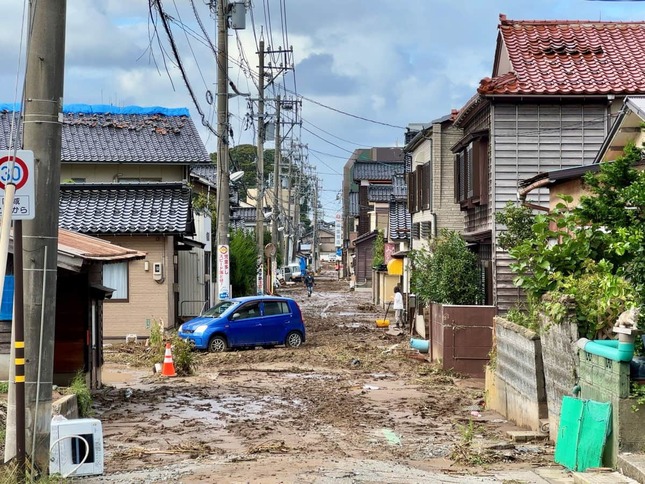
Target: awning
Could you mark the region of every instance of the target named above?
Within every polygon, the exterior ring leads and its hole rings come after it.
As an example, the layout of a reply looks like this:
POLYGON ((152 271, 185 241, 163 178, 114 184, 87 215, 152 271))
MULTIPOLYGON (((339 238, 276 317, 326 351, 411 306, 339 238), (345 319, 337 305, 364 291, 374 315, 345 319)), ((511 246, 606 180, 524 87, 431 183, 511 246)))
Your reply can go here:
POLYGON ((403 260, 401 259, 392 259, 387 265, 388 275, 399 275, 399 276, 403 275, 403 260))

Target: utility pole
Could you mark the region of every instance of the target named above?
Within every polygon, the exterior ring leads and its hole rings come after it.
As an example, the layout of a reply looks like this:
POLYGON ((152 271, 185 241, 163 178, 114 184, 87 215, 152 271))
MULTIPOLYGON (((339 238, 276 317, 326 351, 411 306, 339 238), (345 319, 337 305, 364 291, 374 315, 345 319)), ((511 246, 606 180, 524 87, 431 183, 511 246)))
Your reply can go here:
POLYGON ((273 187, 273 200, 272 209, 273 213, 272 220, 272 242, 278 247, 278 219, 281 207, 280 192, 280 175, 281 153, 280 122, 281 124, 281 98, 278 94, 276 101, 276 112, 275 135, 274 171, 273 176, 274 180, 273 187))
POLYGON ((264 40, 260 40, 259 45, 259 77, 258 88, 259 92, 258 105, 258 126, 257 149, 257 182, 256 219, 257 266, 257 294, 264 294, 264 288, 264 215, 263 209, 264 197, 264 94, 264 40))
POLYGON ((317 177, 313 177, 314 185, 313 208, 313 223, 312 246, 312 259, 313 269, 315 272, 318 268, 318 259, 319 257, 318 240, 318 181, 317 177))
POLYGON ((287 210, 286 226, 289 228, 285 228, 285 245, 286 263, 290 263, 292 260, 292 242, 294 235, 294 226, 292 223, 292 209, 295 204, 291 202, 292 196, 292 170, 294 154, 294 150, 295 146, 292 142, 289 159, 288 173, 287 210))
POLYGON ((217 24, 218 28, 217 57, 218 72, 217 81, 217 115, 218 119, 217 174, 217 230, 216 234, 217 248, 216 252, 217 262, 217 301, 230 298, 230 272, 229 233, 230 211, 229 188, 229 157, 228 134, 228 59, 227 28, 228 0, 217 0, 217 24))
POLYGON ((30 35, 25 82, 23 134, 24 148, 33 151, 36 166, 35 187, 35 219, 24 221, 23 227, 25 352, 25 403, 26 445, 34 466, 44 473, 48 473, 56 307, 57 261, 62 131, 62 102, 64 79, 66 0, 54 0, 31 5, 29 15, 31 22, 28 29, 30 35))

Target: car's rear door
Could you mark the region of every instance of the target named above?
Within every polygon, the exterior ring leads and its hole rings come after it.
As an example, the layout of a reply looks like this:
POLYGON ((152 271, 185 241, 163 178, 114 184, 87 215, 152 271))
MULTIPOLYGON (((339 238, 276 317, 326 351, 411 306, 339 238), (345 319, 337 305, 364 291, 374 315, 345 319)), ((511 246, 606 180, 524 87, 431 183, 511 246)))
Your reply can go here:
POLYGON ((264 340, 264 344, 279 344, 283 342, 286 335, 287 327, 291 317, 291 312, 287 301, 278 299, 274 300, 265 300, 263 303, 263 314, 262 331, 264 340))

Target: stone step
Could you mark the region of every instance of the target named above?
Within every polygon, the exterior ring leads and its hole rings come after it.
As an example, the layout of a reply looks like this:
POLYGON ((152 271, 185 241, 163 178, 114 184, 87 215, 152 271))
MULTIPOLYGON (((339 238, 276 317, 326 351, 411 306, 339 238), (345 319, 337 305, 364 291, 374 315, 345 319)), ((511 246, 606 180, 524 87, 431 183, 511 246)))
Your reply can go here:
POLYGON ((618 472, 609 470, 611 471, 599 471, 577 472, 572 472, 574 484, 638 484, 638 481, 632 479, 618 472))
POLYGON ((641 483, 645 482, 645 454, 641 453, 618 453, 616 468, 623 474, 641 483))

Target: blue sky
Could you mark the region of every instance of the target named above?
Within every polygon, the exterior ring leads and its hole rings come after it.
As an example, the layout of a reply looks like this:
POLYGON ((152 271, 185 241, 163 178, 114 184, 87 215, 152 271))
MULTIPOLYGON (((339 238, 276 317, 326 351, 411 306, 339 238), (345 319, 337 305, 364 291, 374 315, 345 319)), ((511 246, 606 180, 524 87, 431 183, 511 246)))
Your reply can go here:
MULTIPOLYGON (((257 89, 249 77, 236 63, 246 64, 257 73, 258 60, 256 41, 260 36, 274 49, 292 45, 295 69, 275 79, 289 94, 302 96, 302 128, 295 128, 301 143, 309 147, 309 163, 315 167, 322 183, 321 201, 325 219, 331 221, 341 202, 336 199, 341 186, 343 165, 355 148, 377 146, 403 146, 404 127, 413 122, 428 122, 461 107, 474 94, 481 78, 491 75, 500 12, 510 19, 617 20, 645 20, 645 3, 637 1, 545 0, 409 0, 402 2, 387 0, 254 0, 253 17, 247 14, 247 29, 230 35, 230 77, 239 89, 257 99, 257 89)), ((148 15, 148 0, 67 0, 65 103, 74 103, 188 107, 209 151, 216 152, 216 139, 201 123, 201 118, 174 63, 163 58, 168 52, 168 40, 158 24, 160 42, 156 39, 148 15)), ((184 66, 206 120, 216 124, 215 105, 206 103, 206 91, 216 92, 216 65, 187 0, 163 3, 165 11, 175 19, 171 24, 184 66)), ((23 4, 3 0, 0 5, 3 27, 0 31, 0 102, 13 102, 24 68, 24 39, 21 47, 23 4)), ((255 132, 249 121, 248 100, 237 96, 230 104, 234 143, 255 143, 255 132)), ((213 43, 216 38, 216 25, 203 0, 194 0, 202 21, 213 43)))

